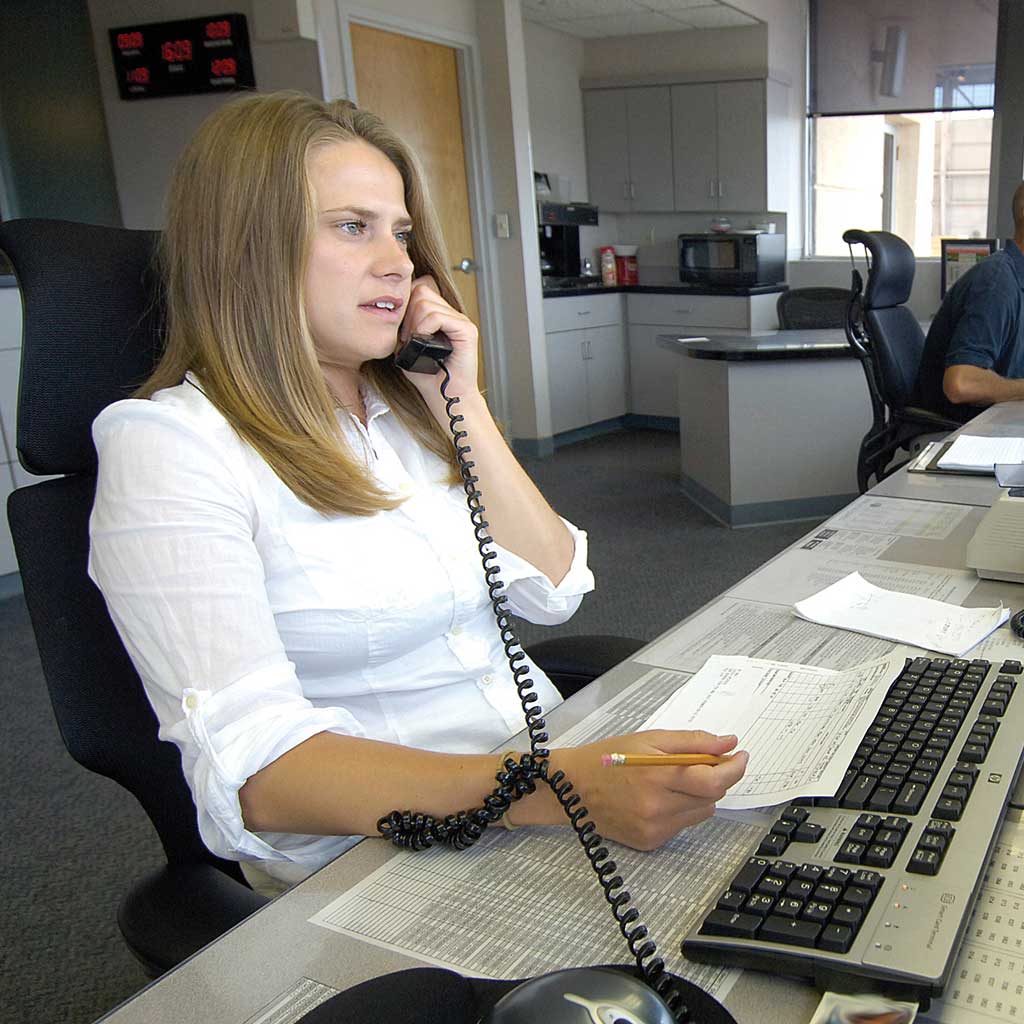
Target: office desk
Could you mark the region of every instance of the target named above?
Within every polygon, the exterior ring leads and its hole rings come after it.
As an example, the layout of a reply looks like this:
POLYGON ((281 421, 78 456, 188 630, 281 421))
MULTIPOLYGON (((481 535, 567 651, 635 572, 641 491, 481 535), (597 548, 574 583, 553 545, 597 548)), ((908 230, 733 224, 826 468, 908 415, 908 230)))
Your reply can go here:
MULTIPOLYGON (((879 483, 870 493, 886 496, 987 506, 993 502, 999 490, 993 476, 976 476, 930 473, 909 473, 904 467, 879 483)), ((1021 436, 1024 432, 1024 402, 1018 401, 991 406, 949 437, 955 437, 962 433, 981 436, 1004 437, 1021 436)))
POLYGON ((842 330, 780 330, 752 336, 716 336, 712 338, 688 338, 674 334, 658 335, 657 344, 682 356, 678 374, 678 396, 682 490, 717 520, 733 527, 828 515, 848 503, 857 492, 856 447, 871 423, 871 410, 861 363, 854 357, 842 330))
MULTIPOLYGON (((307 923, 316 912, 394 855, 391 847, 373 838, 358 845, 104 1018, 112 1024, 182 1024, 211 1020, 223 1024, 245 1024, 304 979, 340 990, 384 973, 415 965, 416 959, 307 923)), ((760 631, 751 627, 745 639, 735 630, 729 653, 772 656, 766 648, 782 643, 787 629, 807 631, 788 612, 789 598, 767 582, 773 572, 791 580, 789 566, 829 550, 820 542, 821 526, 653 643, 682 634, 697 664, 710 652, 706 634, 726 615, 750 623, 756 614, 760 631)), ((809 1020, 820 996, 808 985, 749 971, 745 972, 724 1001, 741 1024, 796 1024, 809 1020)), ((946 536, 897 536, 878 556, 881 561, 898 566, 962 567, 965 546, 984 511, 980 506, 946 510, 952 525, 946 536)), ((547 716, 553 735, 594 711, 650 669, 633 659, 622 664, 547 716)), ((980 580, 963 603, 976 606, 1002 601, 1016 607, 1024 602, 1024 586, 980 580)), ((830 523, 851 522, 849 515, 871 505, 878 495, 872 493, 855 509, 839 513, 830 523)), ((633 878, 631 887, 641 911, 646 906, 642 876, 633 878)), ((853 635, 814 627, 845 645, 861 641, 853 635)), ((665 951, 677 945, 682 935, 659 933, 656 937, 665 951)), ((892 499, 882 498, 887 509, 897 507, 892 499)), ((628 960, 623 943, 621 960, 628 960)), ((1024 405, 1019 406, 1023 426, 1024 405)))

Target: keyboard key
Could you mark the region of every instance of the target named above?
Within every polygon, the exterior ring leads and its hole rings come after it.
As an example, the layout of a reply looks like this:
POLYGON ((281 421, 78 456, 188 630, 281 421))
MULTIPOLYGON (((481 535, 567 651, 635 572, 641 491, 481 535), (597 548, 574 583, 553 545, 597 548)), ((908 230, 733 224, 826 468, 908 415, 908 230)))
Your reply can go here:
POLYGON ((892 809, 902 814, 916 814, 920 809, 927 794, 927 787, 916 782, 908 781, 892 803, 892 809))
POLYGON ((953 771, 950 775, 948 780, 948 784, 965 787, 969 794, 974 782, 974 778, 966 772, 953 771))
POLYGON ((789 804, 782 812, 780 816, 783 820, 793 821, 799 824, 807 820, 809 816, 809 812, 805 807, 789 804))
POLYGON ((821 903, 827 903, 832 904, 837 902, 842 894, 842 887, 823 882, 818 885, 814 892, 814 900, 821 903))
POLYGON ((825 831, 824 827, 818 824, 810 822, 806 822, 797 827, 792 837, 794 842, 803 843, 817 843, 822 837, 825 831))
POLYGON ((762 919, 756 915, 732 912, 721 910, 714 910, 709 913, 701 926, 700 933, 705 935, 736 937, 751 939, 755 938, 762 919))
POLYGON ((881 823, 881 827, 885 829, 890 829, 905 834, 910 828, 910 823, 908 819, 898 816, 886 816, 881 823))
POLYGON ((783 893, 787 884, 784 880, 774 876, 768 875, 759 882, 756 892, 762 894, 772 897, 777 897, 783 893))
POLYGON ((791 881, 797 870, 797 864, 785 861, 776 861, 771 867, 771 874, 787 881, 791 881))
POLYGON ((948 840, 943 836, 937 834, 925 832, 918 841, 917 849, 932 850, 940 855, 944 854, 948 844, 948 840))
POLYGON ((800 900, 786 897, 777 901, 774 911, 775 915, 794 918, 798 917, 803 909, 804 903, 800 900))
POLYGON ((941 797, 959 801, 964 804, 969 794, 967 787, 955 785, 951 783, 945 786, 940 795, 941 797))
POLYGON ((875 830, 861 827, 856 825, 848 834, 846 839, 862 843, 869 843, 874 840, 875 830))
POLYGON ((882 819, 878 814, 866 813, 860 815, 855 822, 856 826, 875 830, 882 824, 882 819))
POLYGON ((757 850, 757 854, 764 857, 775 857, 784 853, 788 846, 790 841, 788 837, 775 834, 769 834, 763 838, 757 850))
POLYGON ((824 924, 830 916, 832 911, 832 904, 815 901, 810 901, 805 906, 801 914, 802 919, 814 922, 820 924, 824 924))
POLYGON ((868 800, 867 805, 870 809, 878 811, 888 811, 896 797, 898 792, 896 788, 879 785, 872 794, 868 800))
POLYGON ((720 896, 715 909, 730 911, 737 911, 741 909, 747 897, 746 894, 737 890, 729 889, 720 896))
POLYGON ((759 857, 751 857, 733 879, 730 888, 749 894, 754 891, 763 876, 767 873, 768 861, 759 857))
POLYGON ((760 893, 755 893, 748 898, 742 909, 747 914, 752 914, 764 917, 768 915, 772 910, 775 902, 773 898, 760 893))
POLYGON ((947 798, 940 798, 932 812, 933 817, 945 820, 955 821, 959 821, 962 815, 963 809, 963 805, 961 801, 947 798))
POLYGON ((883 877, 877 872, 862 869, 856 872, 853 876, 851 881, 854 886, 867 889, 873 893, 877 893, 881 887, 883 882, 883 877))
POLYGON ((813 864, 803 864, 798 868, 795 878, 816 884, 819 882, 825 870, 822 866, 813 864))
POLYGON ((861 864, 867 851, 867 844, 847 839, 833 857, 839 863, 861 864))
POLYGON ((802 901, 809 899, 812 895, 817 883, 813 880, 806 880, 797 878, 790 882, 785 891, 787 897, 802 901))
POLYGON ((879 830, 875 838, 875 842, 885 846, 891 847, 897 851, 901 845, 903 840, 903 833, 897 831, 892 829, 883 829, 879 830))
POLYGON ((928 823, 925 829, 925 833, 940 835, 946 838, 948 841, 952 839, 956 831, 955 827, 947 821, 932 819, 928 823))
POLYGON ((844 925, 829 924, 823 928, 817 943, 819 948, 830 952, 845 953, 850 949, 854 936, 853 929, 844 925))
POLYGON ((843 868, 833 868, 827 870, 822 880, 823 882, 844 887, 849 884, 853 871, 843 868))
POLYGON ((855 929, 858 927, 863 919, 863 910, 857 907, 842 902, 835 910, 831 919, 831 923, 842 925, 847 925, 855 929))
POLYGON ((873 866, 886 868, 891 867, 896 855, 896 851, 889 847, 883 846, 879 844, 872 844, 868 849, 865 855, 864 863, 873 866))
POLYGON ((918 848, 914 852, 907 866, 909 872, 927 875, 937 875, 941 860, 940 855, 932 850, 918 848))
POLYGON ((780 915, 772 915, 766 919, 759 933, 759 939, 803 947, 810 947, 814 946, 822 929, 820 925, 810 920, 803 920, 787 918, 780 915))
POLYGON ((982 763, 987 753, 987 748, 979 744, 967 743, 960 753, 960 760, 966 761, 972 763, 982 763))
POLYGON ((1021 661, 1013 660, 1011 661, 1004 661, 999 671, 1001 673, 1020 674, 1022 671, 1021 661))
MULTIPOLYGON (((852 885, 845 890, 843 897, 844 903, 866 910, 870 905, 874 898, 871 890, 852 885)), ((940 837, 931 837, 937 839, 940 837)))
POLYGON ((799 824, 792 820, 780 819, 771 826, 770 833, 790 838, 799 824))
POLYGON ((866 807, 869 799, 875 787, 875 780, 865 775, 858 775, 849 788, 842 802, 844 806, 856 809, 862 809, 866 807))

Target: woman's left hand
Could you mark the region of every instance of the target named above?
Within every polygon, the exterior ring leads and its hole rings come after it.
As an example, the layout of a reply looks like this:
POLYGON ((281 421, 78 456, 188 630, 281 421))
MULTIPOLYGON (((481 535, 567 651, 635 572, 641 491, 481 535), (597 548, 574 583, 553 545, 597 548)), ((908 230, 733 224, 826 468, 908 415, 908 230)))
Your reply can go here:
MULTIPOLYGON (((432 276, 421 276, 413 282, 405 316, 399 331, 399 348, 413 335, 431 335, 441 331, 452 344, 452 353, 445 362, 451 379, 447 390, 450 396, 467 396, 477 392, 478 332, 476 325, 466 316, 454 309, 440 294, 432 276)), ((439 394, 441 378, 439 374, 406 372, 406 376, 428 401, 439 394)))

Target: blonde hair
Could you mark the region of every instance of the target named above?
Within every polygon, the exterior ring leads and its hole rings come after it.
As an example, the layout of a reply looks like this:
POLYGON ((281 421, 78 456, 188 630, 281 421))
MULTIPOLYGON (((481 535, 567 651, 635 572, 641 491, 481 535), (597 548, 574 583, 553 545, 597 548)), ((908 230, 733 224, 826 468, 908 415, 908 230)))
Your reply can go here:
MULTIPOLYGON (((463 309, 449 272, 443 237, 416 156, 377 116, 346 101, 321 102, 298 92, 250 95, 224 105, 204 122, 179 159, 172 178, 158 257, 167 314, 167 344, 162 358, 136 397, 148 398, 161 389, 179 384, 189 370, 198 378, 207 397, 298 497, 322 514, 368 515, 398 506, 402 499, 381 488, 347 446, 337 421, 334 401, 321 371, 304 308, 303 281, 317 214, 306 163, 313 146, 363 139, 381 151, 401 173, 407 207, 414 226, 409 248, 415 276, 431 274, 445 299, 456 309, 463 309)), ((414 436, 451 466, 451 481, 458 477, 452 444, 419 395, 389 358, 367 363, 362 370, 414 436)))

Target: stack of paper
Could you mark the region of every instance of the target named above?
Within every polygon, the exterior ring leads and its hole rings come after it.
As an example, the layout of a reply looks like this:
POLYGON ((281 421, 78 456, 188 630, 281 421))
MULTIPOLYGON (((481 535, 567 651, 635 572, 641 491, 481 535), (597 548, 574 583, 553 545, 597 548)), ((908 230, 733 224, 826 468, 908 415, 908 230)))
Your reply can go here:
POLYGON ((984 437, 969 435, 960 435, 938 461, 938 468, 945 470, 985 473, 993 473, 995 464, 1017 464, 1024 463, 1024 438, 984 437))
POLYGON ((793 606, 799 616, 813 622, 884 638, 957 657, 961 657, 1009 618, 1009 609, 1002 608, 965 608, 932 599, 887 590, 874 586, 855 572, 793 606))

